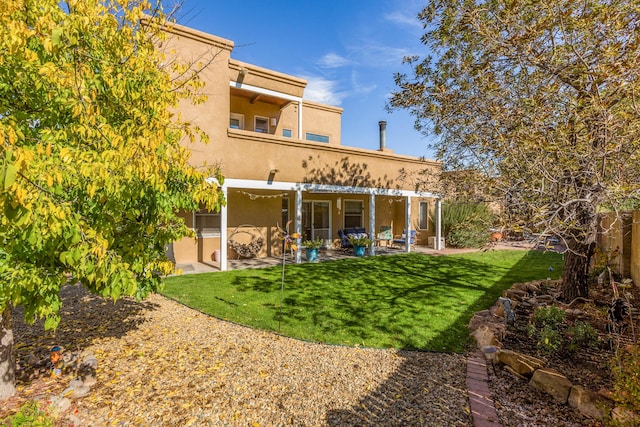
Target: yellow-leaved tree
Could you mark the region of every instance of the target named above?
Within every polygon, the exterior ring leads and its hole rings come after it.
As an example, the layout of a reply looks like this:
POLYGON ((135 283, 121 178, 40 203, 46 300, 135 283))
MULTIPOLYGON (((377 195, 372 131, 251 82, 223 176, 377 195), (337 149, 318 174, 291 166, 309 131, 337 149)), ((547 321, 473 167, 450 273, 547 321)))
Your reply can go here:
POLYGON ((161 276, 172 272, 174 267, 164 254, 165 245, 191 233, 177 214, 179 209, 194 210, 200 203, 213 210, 224 202, 216 184, 207 184, 206 177, 216 177, 209 182, 223 183, 219 168, 197 169, 188 164, 189 151, 180 141, 207 137, 174 114, 180 100, 203 101, 198 94, 202 86, 195 64, 172 63, 167 67, 160 49, 166 19, 158 5, 153 8, 147 0, 5 0, 0 11, 0 135, 0 307, 2 314, 0 337, 0 398, 14 394, 14 365, 11 307, 23 306, 27 322, 43 317, 47 328, 55 327, 59 321, 60 289, 66 282, 81 282, 92 292, 115 300, 124 295, 142 298, 159 287, 161 276))

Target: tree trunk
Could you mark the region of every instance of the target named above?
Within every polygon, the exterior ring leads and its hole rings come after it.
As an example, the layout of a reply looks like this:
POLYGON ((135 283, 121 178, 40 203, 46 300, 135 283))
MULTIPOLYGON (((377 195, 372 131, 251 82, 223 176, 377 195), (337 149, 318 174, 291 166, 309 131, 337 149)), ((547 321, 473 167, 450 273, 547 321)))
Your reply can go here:
POLYGON ((11 306, 9 305, 2 312, 0 323, 0 400, 13 396, 15 392, 15 361, 13 349, 14 341, 11 306))
POLYGON ((588 298, 588 279, 590 262, 595 250, 595 243, 586 243, 570 240, 568 249, 564 255, 563 281, 562 286, 562 297, 567 303, 578 297, 588 298))

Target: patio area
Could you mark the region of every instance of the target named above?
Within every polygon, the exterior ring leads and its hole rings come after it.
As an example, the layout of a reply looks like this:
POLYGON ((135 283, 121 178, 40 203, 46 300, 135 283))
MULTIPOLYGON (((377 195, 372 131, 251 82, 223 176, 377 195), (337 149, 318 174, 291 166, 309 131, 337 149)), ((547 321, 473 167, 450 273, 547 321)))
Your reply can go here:
MULTIPOLYGON (((435 250, 429 247, 416 245, 412 250, 412 252, 430 255, 446 255, 489 250, 512 249, 519 249, 526 250, 535 249, 536 245, 526 241, 506 241, 493 243, 483 248, 446 248, 439 250, 435 250)), ((227 262, 227 270, 235 270, 255 268, 263 268, 282 264, 282 258, 278 257, 268 257, 264 258, 252 258, 230 259, 227 262)), ((211 261, 186 264, 176 264, 176 271, 181 271, 181 274, 192 274, 212 272, 219 272, 220 268, 219 263, 211 261)), ((318 262, 324 262, 347 258, 355 258, 352 251, 347 251, 332 249, 320 249, 318 257, 318 262)), ((405 249, 397 246, 387 248, 383 246, 376 249, 375 256, 395 255, 405 253, 405 249)), ((290 264, 295 264, 295 257, 288 253, 285 259, 285 263, 290 264)), ((303 263, 306 262, 303 254, 303 263)))

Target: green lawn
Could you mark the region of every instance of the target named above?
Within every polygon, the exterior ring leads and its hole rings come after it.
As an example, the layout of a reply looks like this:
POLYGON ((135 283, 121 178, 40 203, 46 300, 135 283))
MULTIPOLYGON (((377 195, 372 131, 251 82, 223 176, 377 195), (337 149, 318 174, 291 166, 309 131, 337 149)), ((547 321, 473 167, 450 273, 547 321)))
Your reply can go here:
MULTIPOLYGON (((491 306, 504 290, 514 283, 547 278, 549 265, 554 267, 552 278, 558 278, 562 270, 562 255, 535 251, 489 251, 451 256, 431 256, 412 253, 390 256, 382 256, 286 266, 281 331, 282 335, 319 342, 372 347, 414 349, 437 351, 463 352, 469 339, 467 325, 473 313, 491 306)), ((278 331, 280 315, 279 308, 282 266, 270 268, 178 276, 165 279, 163 294, 212 316, 260 329, 278 331)))

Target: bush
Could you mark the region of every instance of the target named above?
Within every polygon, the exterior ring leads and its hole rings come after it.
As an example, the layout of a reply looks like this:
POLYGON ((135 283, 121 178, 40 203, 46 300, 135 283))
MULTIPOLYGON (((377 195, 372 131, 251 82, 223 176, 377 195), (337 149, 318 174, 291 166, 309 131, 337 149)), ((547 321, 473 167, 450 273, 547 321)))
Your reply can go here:
POLYGON ((444 236, 449 245, 456 247, 480 247, 484 245, 488 242, 489 236, 488 230, 494 220, 493 215, 485 204, 481 203, 463 203, 454 202, 443 204, 442 216, 444 236))
POLYGON ((547 307, 540 307, 536 308, 533 314, 532 321, 533 325, 539 328, 544 328, 542 327, 548 326, 554 329, 558 329, 562 325, 565 323, 566 314, 564 310, 554 306, 549 306, 547 307))
POLYGON ((14 427, 19 427, 23 426, 28 427, 49 427, 53 426, 53 420, 45 411, 41 410, 37 402, 27 402, 21 406, 17 413, 0 420, 3 425, 14 427))
POLYGON ((600 343, 598 332, 591 324, 579 321, 570 326, 567 325, 565 311, 554 306, 536 308, 527 327, 527 332, 529 337, 536 340, 536 344, 539 351, 548 355, 555 354, 561 349, 567 350, 571 352, 575 352, 582 349, 590 349, 597 348, 600 343))
POLYGON ((569 340, 568 346, 569 350, 574 351, 584 348, 594 349, 598 347, 600 342, 598 333, 594 327, 589 323, 578 321, 568 329, 567 333, 569 340))
MULTIPOLYGON (((614 394, 615 394, 617 403, 625 409, 640 415, 640 345, 633 345, 630 350, 622 353, 615 358, 612 365, 613 381, 614 394)), ((633 425, 640 425, 640 416, 632 421, 633 425)))

